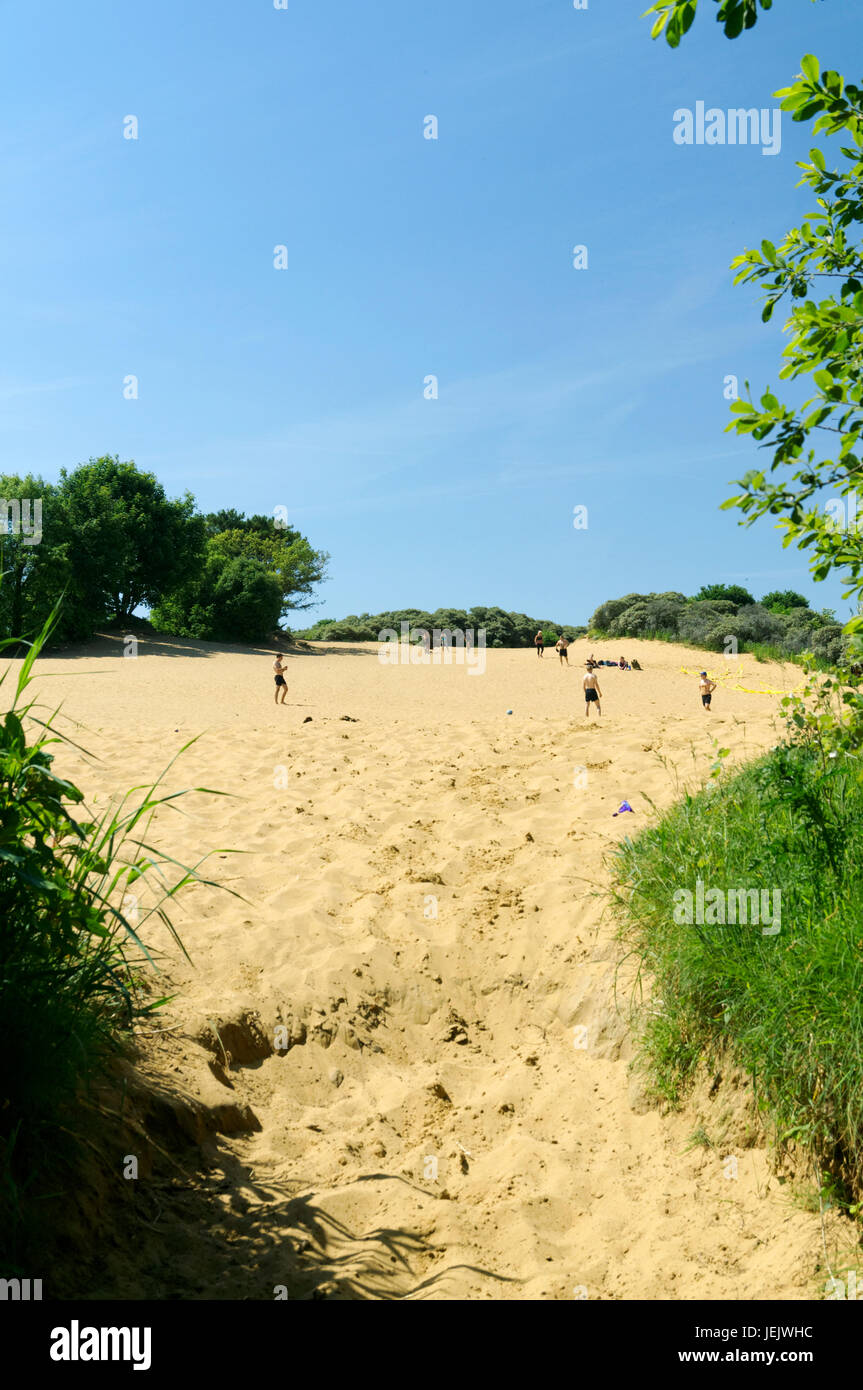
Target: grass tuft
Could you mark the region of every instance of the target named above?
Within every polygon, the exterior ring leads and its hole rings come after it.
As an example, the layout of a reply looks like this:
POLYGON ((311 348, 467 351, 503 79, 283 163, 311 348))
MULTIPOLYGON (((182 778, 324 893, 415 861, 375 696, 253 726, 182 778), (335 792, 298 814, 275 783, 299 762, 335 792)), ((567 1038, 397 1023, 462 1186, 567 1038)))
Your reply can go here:
MULTIPOLYGON (((160 852, 149 840, 154 814, 187 793, 161 793, 162 776, 150 786, 127 793, 116 806, 93 818, 87 810, 81 790, 55 772, 51 745, 68 740, 55 728, 56 713, 43 718, 35 700, 27 698, 35 660, 53 628, 51 619, 22 662, 11 707, 0 720, 0 1146, 0 1242, 4 1262, 14 1274, 18 1252, 25 1245, 49 1170, 52 1182, 63 1167, 75 1102, 129 1045, 137 1019, 164 1005, 165 999, 148 1000, 144 966, 153 963, 140 932, 153 916, 164 924, 182 949, 169 912, 176 895, 192 883, 209 883, 201 871, 204 859, 191 868, 160 852)), ((3 684, 12 668, 0 675, 3 684)))
POLYGON ((750 1071, 764 1119, 777 1146, 801 1146, 820 1173, 832 1175, 839 1189, 858 1198, 863 1190, 863 791, 854 760, 841 755, 825 764, 805 746, 782 746, 739 773, 715 776, 703 790, 686 796, 654 825, 622 843, 613 859, 614 895, 621 939, 640 959, 640 977, 653 977, 651 1000, 639 1010, 642 1045, 656 1092, 670 1103, 678 1103, 699 1063, 730 1059, 750 1071), (781 919, 775 936, 750 923, 684 922, 679 889, 695 893, 698 878, 707 889, 781 892, 781 919))

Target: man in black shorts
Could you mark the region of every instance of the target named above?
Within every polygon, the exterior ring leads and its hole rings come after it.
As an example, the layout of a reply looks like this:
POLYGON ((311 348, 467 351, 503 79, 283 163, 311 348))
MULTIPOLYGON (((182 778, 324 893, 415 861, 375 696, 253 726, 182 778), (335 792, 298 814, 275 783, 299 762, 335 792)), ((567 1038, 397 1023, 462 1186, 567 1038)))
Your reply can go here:
POLYGON ((586 717, 590 717, 591 703, 597 703, 597 715, 601 717, 601 693, 596 676, 589 660, 585 664, 587 668, 587 673, 583 679, 586 704, 586 717))
POLYGON ((713 690, 716 688, 716 684, 709 679, 705 670, 700 673, 699 688, 701 694, 703 707, 709 711, 711 707, 711 698, 713 690))
POLYGON ((275 673, 275 690, 274 695, 275 703, 280 703, 284 704, 288 688, 283 674, 286 668, 283 666, 281 654, 277 654, 273 664, 273 669, 275 673), (279 698, 281 692, 281 701, 279 698))

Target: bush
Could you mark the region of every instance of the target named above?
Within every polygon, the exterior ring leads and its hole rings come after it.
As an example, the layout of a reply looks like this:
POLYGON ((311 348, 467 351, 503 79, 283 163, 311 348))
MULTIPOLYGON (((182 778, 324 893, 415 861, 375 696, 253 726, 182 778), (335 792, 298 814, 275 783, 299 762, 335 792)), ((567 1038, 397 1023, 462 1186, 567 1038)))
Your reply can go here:
POLYGON ((626 609, 638 603, 646 602, 649 596, 632 593, 623 598, 609 600, 602 604, 596 609, 589 622, 589 629, 602 633, 609 632, 612 624, 626 609))
POLYGON ((805 597, 792 590, 772 591, 761 599, 761 605, 769 611, 775 613, 788 614, 797 609, 809 609, 809 602, 805 597))
POLYGON ((702 586, 697 595, 693 596, 695 601, 729 601, 736 608, 755 604, 756 600, 744 587, 736 585, 728 585, 719 583, 702 586))
POLYGON ((809 649, 815 657, 832 666, 837 665, 846 653, 847 647, 847 640, 843 635, 843 628, 837 624, 828 624, 809 633, 809 649))
POLYGON ((327 628, 319 640, 330 642, 373 642, 379 640, 379 631, 360 623, 359 620, 352 621, 346 620, 342 622, 334 622, 327 628))
POLYGON ((150 916, 157 915, 179 943, 165 905, 186 882, 206 879, 162 855, 146 841, 149 822, 158 807, 180 795, 157 796, 158 781, 136 802, 128 794, 119 805, 97 817, 86 811, 82 791, 55 773, 50 745, 59 741, 50 717, 40 723, 33 702, 23 703, 33 664, 48 632, 47 626, 23 662, 11 709, 0 721, 0 1054, 3 1060, 3 1102, 0 1106, 0 1248, 13 1268, 20 1241, 25 1240, 36 1209, 27 1196, 41 1175, 42 1161, 52 1160, 52 1188, 57 1180, 53 1160, 84 1087, 123 1050, 137 1015, 157 1009, 164 1000, 144 1003, 139 967, 148 956, 138 932, 150 916), (149 883, 151 903, 136 925, 125 891, 135 884, 136 906, 149 883), (29 742, 25 726, 35 720, 38 732, 29 742))
POLYGON ((863 1189, 863 959, 863 807, 863 789, 845 756, 823 762, 815 751, 795 746, 778 748, 765 759, 680 801, 657 825, 624 842, 615 858, 615 892, 621 935, 656 981, 649 1010, 643 1017, 642 1041, 659 1093, 676 1102, 702 1057, 711 1068, 724 1058, 751 1071, 778 1143, 791 1138, 859 1194, 863 1189), (765 936, 759 926, 675 923, 680 888, 695 893, 697 876, 707 888, 760 890, 781 892, 779 934, 765 936))
POLYGON ((618 613, 611 621, 607 629, 608 637, 632 637, 639 636, 649 630, 648 613, 648 603, 644 601, 639 601, 630 605, 618 613))
POLYGON ((780 643, 787 627, 782 618, 770 613, 759 605, 754 604, 740 607, 729 627, 729 631, 737 638, 739 644, 768 643, 780 643))
POLYGON ((652 597, 647 601, 646 608, 647 630, 661 630, 676 633, 678 629, 680 617, 686 605, 686 600, 680 595, 669 594, 652 597))
POLYGON ((155 606, 152 613, 152 623, 158 630, 178 636, 210 641, 234 642, 265 641, 278 626, 283 604, 282 587, 277 576, 267 570, 262 562, 245 555, 229 557, 211 544, 207 561, 198 576, 155 606))
POLYGON ((478 606, 469 610, 439 609, 433 613, 412 609, 382 612, 376 615, 363 614, 359 619, 354 614, 339 620, 325 619, 297 635, 307 640, 360 641, 377 640, 381 630, 390 629, 401 635, 401 622, 407 623, 410 630, 426 630, 431 637, 433 630, 466 632, 472 629, 475 639, 480 629, 485 629, 485 639, 487 647, 533 647, 535 634, 540 629, 544 632, 546 642, 553 645, 561 632, 575 635, 587 631, 583 626, 562 624, 550 620, 536 619, 520 613, 509 613, 499 608, 478 606))
POLYGON ((735 607, 731 602, 720 600, 712 601, 693 601, 682 610, 678 624, 678 636, 681 641, 713 650, 721 650, 728 635, 732 635, 735 615, 735 607))
POLYGON ((591 620, 591 635, 597 640, 636 637, 675 641, 717 652, 729 649, 728 638, 735 638, 739 651, 752 651, 763 660, 803 659, 809 652, 821 668, 832 668, 847 654, 848 644, 832 612, 813 612, 803 597, 791 590, 765 596, 775 605, 771 608, 754 602, 747 591, 738 586, 712 585, 703 587, 696 598, 687 600, 679 593, 633 595, 607 601, 596 610, 591 620))

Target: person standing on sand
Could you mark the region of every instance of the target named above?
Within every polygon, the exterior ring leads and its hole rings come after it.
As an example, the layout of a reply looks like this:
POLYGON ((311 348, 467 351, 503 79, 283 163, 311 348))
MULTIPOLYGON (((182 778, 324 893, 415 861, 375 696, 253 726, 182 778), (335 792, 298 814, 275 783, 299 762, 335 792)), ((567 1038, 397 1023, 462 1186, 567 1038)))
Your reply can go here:
POLYGON ((596 703, 598 716, 601 716, 601 691, 599 687, 597 678, 589 662, 586 662, 587 672, 583 679, 586 705, 586 718, 590 716, 591 703, 596 703))
POLYGON ((284 704, 288 688, 284 676, 285 667, 283 666, 281 654, 277 653, 273 665, 273 669, 275 673, 275 685, 274 702, 284 704), (278 698, 281 690, 281 700, 278 698))
POLYGON ((699 689, 701 695, 703 707, 709 712, 711 707, 711 699, 713 690, 716 688, 716 683, 710 680, 707 675, 706 671, 700 672, 699 689))
POLYGON ((539 630, 534 639, 534 643, 536 647, 538 657, 542 658, 544 649, 544 635, 541 629, 539 630))
POLYGON ((569 641, 563 634, 559 639, 555 648, 559 654, 559 659, 561 666, 565 663, 568 667, 568 649, 569 641))

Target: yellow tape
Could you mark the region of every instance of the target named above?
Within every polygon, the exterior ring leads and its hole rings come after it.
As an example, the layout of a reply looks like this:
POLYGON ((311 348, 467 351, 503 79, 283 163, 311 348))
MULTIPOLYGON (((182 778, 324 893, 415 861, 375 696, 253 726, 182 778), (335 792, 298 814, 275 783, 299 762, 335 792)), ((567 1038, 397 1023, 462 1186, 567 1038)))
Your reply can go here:
MULTIPOLYGON (((755 688, 746 687, 738 683, 731 688, 747 693, 782 695, 795 694, 804 689, 807 682, 804 681, 793 690, 778 689, 769 687, 755 688)), ((708 671, 708 678, 718 684, 723 684, 728 681, 739 677, 744 674, 739 668, 738 671, 715 675, 708 671)), ((700 675, 700 672, 686 668, 680 668, 681 672, 688 675, 700 675)))

